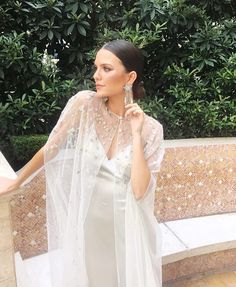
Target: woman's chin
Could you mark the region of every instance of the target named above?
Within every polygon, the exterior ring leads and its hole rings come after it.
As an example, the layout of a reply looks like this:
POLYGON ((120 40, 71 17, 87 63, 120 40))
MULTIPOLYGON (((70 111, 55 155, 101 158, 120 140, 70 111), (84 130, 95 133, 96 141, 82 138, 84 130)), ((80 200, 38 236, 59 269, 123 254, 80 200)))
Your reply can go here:
POLYGON ((104 94, 104 93, 99 92, 101 91, 96 91, 96 96, 102 98, 106 97, 104 94))

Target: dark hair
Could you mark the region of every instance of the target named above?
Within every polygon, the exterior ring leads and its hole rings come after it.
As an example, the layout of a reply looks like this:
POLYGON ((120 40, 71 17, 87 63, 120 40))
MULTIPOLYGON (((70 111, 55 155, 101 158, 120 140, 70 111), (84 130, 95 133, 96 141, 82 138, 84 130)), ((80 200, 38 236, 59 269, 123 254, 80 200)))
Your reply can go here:
POLYGON ((127 72, 135 71, 137 73, 137 77, 134 83, 133 84, 133 90, 134 98, 141 98, 145 95, 145 91, 143 83, 141 79, 143 72, 143 64, 144 66, 143 56, 140 50, 134 46, 131 42, 124 40, 114 40, 105 44, 102 48, 103 48, 111 52, 120 59, 126 69, 127 72))

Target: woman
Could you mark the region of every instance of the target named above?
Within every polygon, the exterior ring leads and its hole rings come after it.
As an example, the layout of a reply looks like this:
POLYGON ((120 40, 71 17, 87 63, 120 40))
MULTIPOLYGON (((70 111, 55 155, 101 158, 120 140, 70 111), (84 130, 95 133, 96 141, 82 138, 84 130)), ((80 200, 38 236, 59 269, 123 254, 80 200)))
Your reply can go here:
POLYGON ((80 92, 69 100, 57 124, 50 135, 47 143, 32 159, 24 168, 16 180, 5 181, 4 186, 0 188, 0 192, 9 192, 19 187, 25 180, 30 175, 44 164, 47 183, 47 208, 48 248, 51 261, 51 287, 161 287, 161 279, 160 234, 156 220, 153 214, 156 178, 163 155, 162 142, 163 137, 162 126, 155 120, 144 113, 137 103, 124 104, 124 99, 132 94, 136 98, 141 97, 144 91, 141 81, 143 65, 143 58, 141 52, 130 43, 123 40, 115 40, 104 45, 96 54, 94 78, 97 92, 87 91, 80 92))

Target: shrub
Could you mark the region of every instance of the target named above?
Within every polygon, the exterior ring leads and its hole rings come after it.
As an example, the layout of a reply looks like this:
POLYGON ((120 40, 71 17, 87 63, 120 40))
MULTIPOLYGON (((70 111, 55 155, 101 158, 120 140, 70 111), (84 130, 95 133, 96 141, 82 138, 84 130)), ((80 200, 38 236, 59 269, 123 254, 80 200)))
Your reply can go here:
POLYGON ((13 136, 10 138, 10 142, 12 146, 13 154, 14 161, 18 163, 18 165, 22 165, 32 158, 33 155, 46 143, 48 136, 46 135, 33 135, 29 136, 25 135, 26 136, 13 136))
POLYGON ((91 80, 94 51, 108 40, 119 38, 130 40, 142 49, 146 62, 144 77, 148 98, 144 106, 154 117, 158 117, 164 125, 166 138, 235 135, 235 72, 236 7, 233 0, 200 1, 186 0, 155 0, 105 1, 49 0, 15 1, 7 0, 0 6, 0 93, 1 97, 0 114, 1 125, 0 136, 7 140, 10 135, 48 132, 54 124, 67 99, 77 90, 94 87, 91 80), (51 56, 46 59, 46 64, 42 60, 46 51, 51 56), (57 60, 57 65, 50 64, 57 60))

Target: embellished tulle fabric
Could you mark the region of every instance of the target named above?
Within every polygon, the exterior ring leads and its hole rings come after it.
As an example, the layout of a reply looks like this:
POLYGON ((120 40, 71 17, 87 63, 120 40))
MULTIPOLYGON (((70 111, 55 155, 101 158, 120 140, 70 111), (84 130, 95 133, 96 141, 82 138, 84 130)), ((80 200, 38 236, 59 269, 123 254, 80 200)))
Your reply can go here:
POLYGON ((132 156, 132 137, 130 123, 128 118, 119 117, 108 110, 103 99, 98 97, 94 91, 82 91, 70 99, 62 113, 58 122, 51 134, 45 147, 45 167, 47 183, 47 212, 48 248, 51 261, 50 267, 52 287, 92 287, 101 279, 102 267, 95 272, 97 267, 107 260, 111 260, 110 270, 114 275, 114 281, 108 281, 107 285, 96 287, 161 287, 161 235, 158 228, 158 224, 153 213, 156 182, 156 175, 159 169, 163 154, 162 142, 163 138, 162 126, 154 119, 146 115, 142 133, 145 157, 152 174, 148 188, 143 198, 136 200, 133 194, 130 181, 130 175, 132 156), (108 158, 108 151, 115 138, 116 145, 115 154, 112 159, 108 158), (111 244, 105 255, 98 248, 104 248, 102 237, 104 237, 104 245, 107 239, 111 244), (100 243, 96 245, 96 233, 100 243), (102 217, 99 223, 97 216, 102 217), (106 219, 110 221, 106 227, 106 219))

